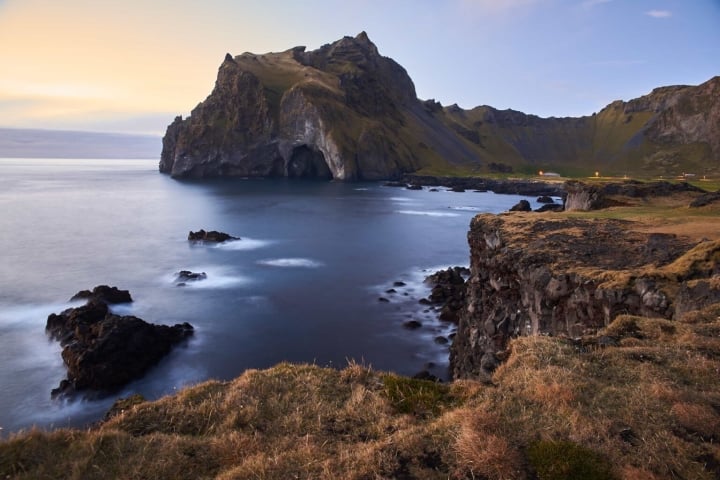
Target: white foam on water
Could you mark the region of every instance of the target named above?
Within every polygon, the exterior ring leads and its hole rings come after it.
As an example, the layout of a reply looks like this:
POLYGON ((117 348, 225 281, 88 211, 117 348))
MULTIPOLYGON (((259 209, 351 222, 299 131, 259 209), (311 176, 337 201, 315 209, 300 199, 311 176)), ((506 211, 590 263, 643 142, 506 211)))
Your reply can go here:
POLYGON ((275 259, 258 260, 257 264, 262 265, 276 267, 305 268, 317 268, 324 265, 320 262, 306 258, 279 258, 275 259))
POLYGON ((48 316, 52 313, 59 313, 71 307, 82 305, 84 301, 73 302, 46 304, 12 305, 6 305, 0 304, 0 327, 6 327, 10 328, 21 327, 28 327, 45 326, 48 316))
POLYGON ((430 211, 410 210, 399 210, 395 213, 410 215, 426 216, 437 217, 457 217, 461 215, 457 213, 443 212, 430 211))
POLYGON ((177 288, 196 289, 214 289, 231 288, 240 285, 250 283, 250 279, 241 275, 233 273, 222 267, 216 266, 200 266, 192 268, 182 268, 178 270, 188 270, 194 272, 202 272, 207 274, 207 278, 200 280, 187 280, 185 281, 178 279, 176 271, 163 277, 164 283, 168 283, 177 286, 177 288), (179 283, 185 283, 181 286, 178 286, 179 283))
POLYGON ((405 203, 411 203, 415 202, 415 200, 411 198, 407 197, 389 197, 389 199, 388 200, 396 202, 405 203))
POLYGON ((483 211, 484 212, 489 211, 485 208, 473 206, 450 206, 449 209, 461 211, 468 211, 479 212, 483 211))
POLYGON ((352 190, 359 191, 367 191, 371 189, 367 188, 355 188, 352 190))
POLYGON ((218 244, 213 247, 218 249, 239 251, 248 250, 253 250, 266 247, 272 244, 274 241, 243 237, 242 239, 223 242, 218 244))

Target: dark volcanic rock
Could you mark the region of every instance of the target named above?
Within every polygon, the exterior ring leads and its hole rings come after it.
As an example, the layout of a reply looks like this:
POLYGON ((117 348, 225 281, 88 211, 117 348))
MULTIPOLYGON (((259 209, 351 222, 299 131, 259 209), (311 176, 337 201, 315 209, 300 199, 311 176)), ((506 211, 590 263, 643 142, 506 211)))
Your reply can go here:
POLYGON ((181 282, 205 280, 207 278, 207 274, 204 272, 193 272, 184 270, 176 273, 176 279, 181 282))
POLYGON ((709 205, 720 201, 720 192, 715 192, 711 193, 707 193, 700 196, 692 201, 689 206, 693 208, 697 208, 709 205))
POLYGON ((508 210, 510 211, 514 211, 527 212, 532 211, 531 205, 528 201, 523 199, 524 200, 521 200, 515 205, 508 210))
POLYGON ((543 205, 539 208, 533 211, 538 212, 540 212, 538 213, 550 211, 555 212, 560 212, 564 211, 564 209, 563 205, 554 203, 548 203, 543 205))
POLYGON ((132 316, 119 316, 110 312, 106 303, 101 298, 91 298, 86 305, 68 309, 59 314, 50 314, 47 320, 46 331, 50 337, 59 340, 63 348, 62 357, 67 369, 67 379, 62 381, 59 387, 52 391, 52 395, 67 394, 85 390, 100 392, 112 391, 141 376, 171 350, 173 346, 184 340, 193 334, 193 327, 187 323, 171 326, 150 324, 139 318, 132 316))
POLYGON ((133 301, 128 290, 120 290, 116 287, 112 287, 105 285, 101 285, 95 287, 92 291, 88 290, 78 291, 69 301, 84 300, 98 300, 108 304, 129 303, 133 301))
POLYGON ((425 278, 425 283, 432 285, 432 289, 429 298, 420 300, 420 304, 437 304, 441 305, 439 319, 448 322, 457 323, 460 312, 464 306, 465 296, 465 281, 464 276, 469 276, 469 269, 462 267, 453 267, 445 270, 441 270, 430 275, 425 278))
POLYGON ((426 186, 440 186, 447 187, 451 189, 464 190, 473 190, 481 192, 490 191, 500 194, 511 194, 531 196, 539 196, 543 195, 552 196, 564 196, 565 192, 563 185, 559 183, 555 183, 532 180, 496 179, 477 177, 443 177, 425 176, 408 174, 403 177, 403 181, 409 183, 426 186))
POLYGON ((188 241, 199 242, 220 243, 231 240, 240 240, 240 237, 235 237, 223 232, 215 231, 206 231, 202 229, 196 232, 190 231, 188 235, 188 241))
POLYGON ((414 320, 410 320, 403 323, 403 327, 407 328, 408 329, 414 330, 422 327, 422 323, 418 321, 414 320))
POLYGON ((545 195, 541 195, 543 196, 539 196, 536 201, 539 203, 546 204, 550 204, 554 203, 554 201, 552 197, 545 195))

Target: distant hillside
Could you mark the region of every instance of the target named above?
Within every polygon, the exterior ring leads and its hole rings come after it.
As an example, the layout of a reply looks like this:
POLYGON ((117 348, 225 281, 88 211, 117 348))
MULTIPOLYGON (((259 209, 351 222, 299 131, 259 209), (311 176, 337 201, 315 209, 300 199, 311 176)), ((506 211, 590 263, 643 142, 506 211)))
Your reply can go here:
POLYGON ((0 157, 13 158, 103 158, 152 159, 158 157, 161 146, 160 138, 152 136, 52 130, 0 128, 0 157))
POLYGON ((567 175, 589 175, 599 170, 604 175, 639 175, 720 174, 720 76, 698 86, 661 87, 636 100, 613 102, 597 114, 576 118, 543 118, 515 111, 483 106, 468 110, 417 99, 414 84, 403 67, 381 54, 364 32, 355 37, 346 37, 311 52, 300 46, 280 53, 228 55, 220 67, 214 90, 184 119, 178 116, 164 135, 160 171, 177 177, 252 176, 320 177, 347 180, 395 178, 410 172, 453 175, 554 170, 567 175))
POLYGON ((494 161, 532 172, 542 169, 552 169, 568 174, 588 175, 599 169, 605 174, 666 175, 720 173, 720 77, 716 77, 698 86, 677 86, 656 88, 650 94, 628 101, 615 101, 594 115, 576 118, 543 118, 511 110, 501 111, 485 105, 467 111, 454 106, 436 109, 436 115, 470 141, 477 145, 479 157, 487 163, 494 161))

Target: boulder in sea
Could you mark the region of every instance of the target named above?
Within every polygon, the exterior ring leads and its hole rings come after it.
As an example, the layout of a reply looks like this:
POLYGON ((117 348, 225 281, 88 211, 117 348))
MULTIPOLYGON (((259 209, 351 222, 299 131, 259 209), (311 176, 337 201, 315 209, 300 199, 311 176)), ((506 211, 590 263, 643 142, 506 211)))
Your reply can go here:
POLYGON ((173 326, 151 324, 134 316, 120 316, 110 312, 107 301, 99 296, 90 298, 84 306, 67 309, 59 314, 49 314, 46 325, 46 331, 50 337, 59 341, 64 348, 61 355, 67 368, 67 379, 63 380, 58 388, 52 390, 52 395, 70 395, 79 391, 90 390, 99 393, 113 391, 142 376, 177 344, 193 335, 193 328, 189 323, 177 324, 173 326))
POLYGON ((203 280, 207 278, 207 274, 204 272, 194 272, 186 270, 182 270, 176 274, 176 280, 183 283, 190 281, 198 281, 203 280))
POLYGON ((223 232, 215 231, 206 231, 202 229, 196 232, 190 231, 188 235, 188 241, 197 242, 220 243, 227 241, 234 240, 240 240, 240 237, 235 237, 223 232))
POLYGON ((554 203, 554 201, 552 197, 546 195, 542 195, 538 197, 536 201, 539 203, 544 204, 550 204, 554 203))
POLYGON ((532 211, 531 205, 530 204, 527 200, 523 199, 524 200, 521 200, 515 205, 508 210, 511 211, 516 211, 527 212, 532 211))
POLYGON ((422 323, 416 320, 411 320, 403 323, 403 327, 404 327, 408 329, 414 330, 422 327, 422 323))

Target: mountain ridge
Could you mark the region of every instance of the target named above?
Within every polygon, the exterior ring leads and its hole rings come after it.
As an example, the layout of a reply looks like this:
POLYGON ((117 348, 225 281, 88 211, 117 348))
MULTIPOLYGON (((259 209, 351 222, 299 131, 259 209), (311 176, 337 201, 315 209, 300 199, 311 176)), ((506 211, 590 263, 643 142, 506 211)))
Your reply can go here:
POLYGON ((604 174, 676 175, 692 171, 698 174, 720 173, 720 77, 715 77, 698 86, 660 86, 647 95, 627 101, 617 100, 591 116, 543 118, 514 110, 499 110, 487 105, 465 110, 456 105, 444 106, 433 100, 418 100, 412 80, 402 65, 382 55, 364 31, 355 37, 346 37, 311 51, 299 46, 280 53, 227 55, 221 65, 213 92, 184 119, 178 116, 166 130, 159 170, 175 177, 250 176, 314 177, 343 180, 393 179, 412 172, 436 174, 451 171, 466 175, 499 172, 534 173, 538 170, 559 169, 569 175, 589 175, 601 169, 604 174))

